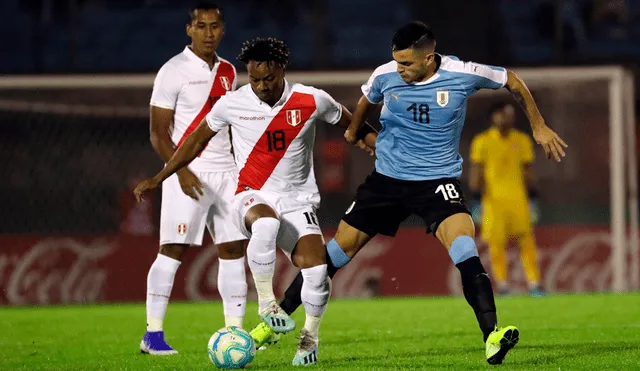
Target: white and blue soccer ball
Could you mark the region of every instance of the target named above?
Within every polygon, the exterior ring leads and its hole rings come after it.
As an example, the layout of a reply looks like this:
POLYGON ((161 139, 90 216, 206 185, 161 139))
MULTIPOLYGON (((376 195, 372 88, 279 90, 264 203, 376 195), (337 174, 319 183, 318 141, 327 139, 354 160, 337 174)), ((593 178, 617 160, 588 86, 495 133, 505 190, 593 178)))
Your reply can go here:
POLYGON ((243 368, 247 365, 252 362, 255 356, 256 350, 255 342, 249 333, 241 328, 234 326, 219 329, 215 334, 213 334, 208 343, 208 356, 211 362, 217 367, 221 369, 238 369, 243 368))

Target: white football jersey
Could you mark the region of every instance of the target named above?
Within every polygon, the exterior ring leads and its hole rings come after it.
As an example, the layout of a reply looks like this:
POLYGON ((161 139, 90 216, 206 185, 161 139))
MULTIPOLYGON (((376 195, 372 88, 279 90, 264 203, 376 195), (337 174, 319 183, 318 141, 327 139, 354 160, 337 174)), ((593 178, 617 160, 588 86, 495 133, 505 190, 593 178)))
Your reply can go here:
POLYGON ((335 124, 339 122, 342 112, 342 106, 323 90, 299 84, 291 85, 285 81, 285 88, 282 98, 272 107, 260 100, 254 93, 250 85, 246 85, 237 90, 222 97, 206 117, 209 127, 219 135, 230 125, 232 140, 239 173, 236 194, 248 190, 262 190, 286 195, 302 202, 309 202, 318 208, 320 199, 313 168, 313 150, 315 139, 315 123, 319 121, 335 124))
MULTIPOLYGON (((194 130, 219 99, 229 91, 235 90, 237 83, 237 76, 235 68, 231 63, 219 57, 217 62, 212 69, 187 46, 183 52, 170 59, 159 71, 155 79, 150 104, 157 107, 174 110, 174 120, 171 137, 177 149, 194 130)), ((189 166, 191 170, 199 172, 224 172, 237 169, 232 156, 228 130, 226 129, 214 138, 205 149, 189 166)))

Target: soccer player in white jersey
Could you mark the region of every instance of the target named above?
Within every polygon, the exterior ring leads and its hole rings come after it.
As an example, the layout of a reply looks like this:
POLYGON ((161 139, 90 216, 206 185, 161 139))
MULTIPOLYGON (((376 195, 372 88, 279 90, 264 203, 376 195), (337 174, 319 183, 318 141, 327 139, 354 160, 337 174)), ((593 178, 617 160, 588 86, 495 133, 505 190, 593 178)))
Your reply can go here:
MULTIPOLYGON (((244 249, 246 238, 231 220, 229 200, 233 197, 237 170, 231 150, 228 130, 224 129, 191 162, 163 183, 162 194, 160 237, 160 248, 156 259, 150 268, 147 279, 147 330, 140 344, 141 352, 155 355, 165 355, 178 353, 164 339, 163 323, 175 275, 184 253, 189 246, 202 244, 205 226, 210 230, 219 251, 218 289, 222 298, 226 325, 241 327, 245 310, 247 287, 244 260, 244 249)), ((214 3, 202 2, 190 10, 186 29, 192 44, 172 58, 160 69, 155 80, 150 105, 150 137, 153 148, 166 163, 219 99, 237 86, 236 71, 232 64, 216 55, 216 50, 224 33, 224 20, 220 10, 214 3)))
POLYGON ((152 178, 144 181, 136 188, 135 193, 139 201, 145 191, 156 187, 169 176, 190 162, 220 132, 231 126, 233 144, 239 171, 234 207, 234 220, 250 240, 247 249, 247 257, 255 282, 260 307, 259 315, 276 333, 293 331, 295 323, 276 303, 272 281, 275 267, 276 243, 289 255, 293 264, 300 268, 303 279, 301 291, 302 303, 307 313, 293 365, 305 365, 317 363, 318 333, 321 318, 327 307, 330 291, 323 237, 315 214, 320 198, 314 175, 313 152, 316 122, 321 121, 347 128, 352 114, 324 91, 299 84, 291 84, 284 79, 290 51, 281 40, 258 38, 245 43, 238 59, 247 65, 250 83, 223 97, 173 156, 165 168, 152 178))

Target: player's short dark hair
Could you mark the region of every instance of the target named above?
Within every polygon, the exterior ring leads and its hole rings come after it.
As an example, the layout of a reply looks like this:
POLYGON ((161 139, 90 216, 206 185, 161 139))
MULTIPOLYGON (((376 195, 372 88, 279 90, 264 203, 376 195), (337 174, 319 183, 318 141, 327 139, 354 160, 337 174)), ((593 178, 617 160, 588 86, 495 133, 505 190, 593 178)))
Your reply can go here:
POLYGON ((512 104, 506 101, 499 101, 497 102, 492 104, 489 109, 487 113, 487 120, 491 122, 493 115, 497 112, 502 110, 506 107, 512 104))
POLYGON ((398 51, 413 48, 419 49, 428 48, 435 46, 435 38, 433 32, 426 24, 418 21, 414 21, 409 23, 408 23, 399 28, 393 36, 391 42, 393 51, 398 51))
POLYGON ((196 15, 196 10, 218 10, 220 15, 220 19, 224 22, 224 17, 221 9, 215 2, 209 1, 203 0, 205 1, 200 1, 196 3, 189 9, 188 14, 188 23, 194 22, 196 15))
POLYGON ((278 64, 287 68, 290 52, 284 41, 274 38, 259 38, 259 37, 244 42, 240 53, 237 58, 240 61, 247 65, 250 61, 272 63, 278 64))

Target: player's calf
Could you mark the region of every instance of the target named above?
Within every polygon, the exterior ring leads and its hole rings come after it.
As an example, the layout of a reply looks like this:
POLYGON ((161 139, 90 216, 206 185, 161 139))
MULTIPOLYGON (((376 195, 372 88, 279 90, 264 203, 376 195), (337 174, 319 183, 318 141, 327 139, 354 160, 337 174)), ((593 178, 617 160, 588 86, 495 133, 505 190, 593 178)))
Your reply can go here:
POLYGON ((297 350, 292 363, 294 366, 301 365, 305 366, 317 363, 319 328, 322 317, 326 310, 330 293, 330 286, 327 274, 327 266, 325 264, 314 267, 301 270, 304 281, 301 296, 306 314, 305 324, 300 334, 300 338, 297 350))
POLYGON ((219 259, 217 284, 220 295, 222 299, 225 319, 225 326, 228 327, 234 326, 242 328, 243 320, 246 310, 246 299, 248 286, 246 281, 245 264, 245 259, 242 257, 238 259, 219 259))
POLYGON ((163 323, 173 285, 175 275, 181 263, 179 259, 188 246, 184 245, 162 245, 160 251, 150 269, 147 278, 147 293, 146 302, 147 324, 147 330, 140 344, 140 351, 148 354, 159 355, 176 354, 177 352, 164 341, 163 323))
MULTIPOLYGON (((327 273, 330 279, 334 277, 338 270, 348 263, 351 259, 342 249, 333 238, 326 246, 326 255, 327 273)), ((283 310, 290 315, 293 314, 302 303, 301 294, 303 282, 304 280, 301 272, 299 272, 294 279, 285 292, 284 297, 280 304, 283 310)))
MULTIPOLYGON (((245 218, 246 228, 252 234, 247 247, 247 257, 249 266, 252 272, 258 297, 260 318, 276 333, 284 333, 292 331, 295 327, 295 321, 278 306, 273 290, 273 280, 276 258, 276 241, 280 227, 280 221, 275 210, 265 203, 260 203, 250 208, 246 213, 245 218)), ((256 200, 260 200, 256 194, 256 200)))
POLYGON ((300 344, 293 361, 294 365, 305 365, 317 362, 318 333, 322 317, 327 307, 330 294, 330 283, 327 273, 326 254, 321 235, 305 235, 298 241, 292 257, 293 263, 302 268, 301 273, 303 280, 301 291, 301 300, 305 309, 306 317, 304 326, 301 332, 300 344))
POLYGON ((260 308, 261 310, 267 308, 273 302, 275 302, 275 296, 273 292, 273 277, 275 269, 276 251, 276 238, 280 225, 280 221, 274 217, 262 217, 253 222, 250 227, 251 235, 247 249, 247 254, 248 264, 251 270, 256 286, 260 308))
MULTIPOLYGON (((281 309, 277 303, 273 290, 273 278, 275 269, 276 253, 276 240, 280 225, 280 221, 274 217, 265 217, 263 216, 252 222, 250 228, 252 234, 247 249, 247 255, 249 266, 252 272, 258 296, 260 318, 276 333, 284 333, 292 331, 295 327, 295 321, 286 313, 281 309)), ((259 205, 253 208, 263 207, 267 207, 264 205, 259 205)))
POLYGON ((473 236, 475 232, 473 222, 468 214, 459 213, 446 218, 437 229, 436 235, 443 244, 448 247, 450 257, 460 272, 464 296, 467 301, 474 311, 485 341, 497 325, 497 319, 494 296, 489 277, 481 263, 473 236))
POLYGON ((230 327, 234 326, 242 328, 243 320, 246 310, 247 283, 246 280, 244 250, 246 240, 237 240, 218 244, 216 245, 219 253, 218 266, 218 277, 217 282, 219 291, 223 304, 225 320, 225 326, 230 327))
MULTIPOLYGON (((350 262, 353 256, 372 238, 341 220, 335 237, 326 246, 325 260, 327 265, 327 273, 330 279, 336 274, 338 270, 350 262)), ((300 297, 303 281, 302 275, 300 272, 285 292, 285 297, 281 303, 281 307, 290 315, 303 303, 300 297)), ((295 262, 298 267, 307 266, 301 262, 295 262)), ((315 257, 320 262, 319 256, 315 257)))

